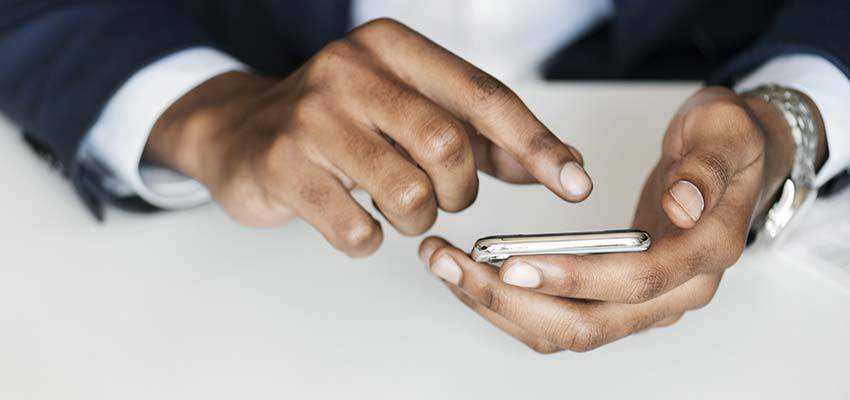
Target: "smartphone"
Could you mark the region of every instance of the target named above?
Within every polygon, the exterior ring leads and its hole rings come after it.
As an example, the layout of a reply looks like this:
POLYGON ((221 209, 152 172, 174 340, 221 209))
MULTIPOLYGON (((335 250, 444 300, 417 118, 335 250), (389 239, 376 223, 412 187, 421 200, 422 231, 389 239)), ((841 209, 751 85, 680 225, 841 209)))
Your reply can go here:
POLYGON ((631 252, 639 252, 647 250, 651 244, 651 239, 648 233, 638 230, 611 230, 607 231, 519 235, 492 236, 483 238, 476 241, 471 252, 472 258, 477 262, 486 262, 491 264, 498 265, 509 257, 520 255, 569 254, 616 253, 631 252))

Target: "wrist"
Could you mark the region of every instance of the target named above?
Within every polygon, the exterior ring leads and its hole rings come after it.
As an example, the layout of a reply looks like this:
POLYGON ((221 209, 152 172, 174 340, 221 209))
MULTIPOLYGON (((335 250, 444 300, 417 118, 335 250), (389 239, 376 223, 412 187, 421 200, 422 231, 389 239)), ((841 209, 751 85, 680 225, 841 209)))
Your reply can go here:
MULTIPOLYGON (((797 153, 796 144, 789 125, 781 111, 758 96, 745 93, 742 97, 761 128, 765 139, 764 155, 764 176, 762 196, 756 210, 756 215, 762 214, 770 206, 786 179, 790 175, 797 153)), ((827 156, 827 149, 824 125, 816 106, 805 94, 797 92, 806 102, 813 114, 818 134, 817 156, 815 162, 815 167, 819 169, 825 161, 827 156)))
POLYGON ((268 79, 243 72, 229 72, 214 77, 196 87, 172 104, 158 119, 150 133, 143 156, 143 160, 170 168, 199 181, 208 186, 215 181, 221 163, 223 146, 221 136, 225 132, 249 109, 251 100, 268 87, 268 79))

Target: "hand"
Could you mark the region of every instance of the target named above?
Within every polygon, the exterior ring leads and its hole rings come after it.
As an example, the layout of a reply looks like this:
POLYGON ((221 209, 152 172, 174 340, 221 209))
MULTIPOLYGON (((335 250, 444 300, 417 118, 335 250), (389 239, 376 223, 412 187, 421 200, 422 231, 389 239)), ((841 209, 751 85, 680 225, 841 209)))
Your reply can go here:
POLYGON ((461 300, 494 324, 539 351, 548 353, 561 350, 586 351, 650 327, 668 325, 677 321, 684 312, 702 307, 712 299, 725 269, 734 264, 743 252, 751 222, 770 197, 790 170, 794 155, 794 142, 781 115, 768 104, 756 98, 742 98, 727 89, 707 88, 691 97, 672 120, 664 139, 662 156, 643 189, 634 220, 634 227, 650 232, 653 239, 652 247, 644 253, 571 256, 559 255, 516 257, 507 260, 500 269, 474 262, 464 253, 438 238, 427 238, 420 247, 420 254, 434 273, 444 279, 452 292, 461 300))
POLYGON ((212 79, 173 105, 158 122, 148 142, 146 157, 202 181, 227 213, 245 225, 266 227, 284 224, 296 216, 307 220, 337 248, 354 257, 372 253, 382 241, 381 225, 351 197, 349 191, 357 186, 369 192, 379 210, 399 232, 409 235, 421 234, 435 222, 438 208, 451 212, 462 210, 475 200, 478 188, 477 168, 511 183, 540 182, 567 201, 581 201, 589 195, 592 183, 583 168, 580 154, 553 135, 508 87, 487 74, 397 22, 383 18, 357 28, 344 38, 329 44, 297 71, 282 81, 241 73, 230 73, 212 79))

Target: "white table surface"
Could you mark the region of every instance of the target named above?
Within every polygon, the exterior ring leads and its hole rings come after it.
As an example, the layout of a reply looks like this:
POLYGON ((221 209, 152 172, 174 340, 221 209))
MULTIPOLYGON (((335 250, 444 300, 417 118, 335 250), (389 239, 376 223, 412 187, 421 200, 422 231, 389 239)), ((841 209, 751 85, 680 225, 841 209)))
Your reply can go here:
MULTIPOLYGON (((105 399, 456 398, 645 398, 666 399, 731 397, 790 399, 850 399, 850 293, 807 262, 781 253, 748 254, 727 274, 712 305, 688 315, 675 327, 634 336, 586 354, 538 355, 499 332, 458 302, 425 271, 415 255, 418 241, 390 233, 377 256, 356 262, 334 253, 308 225, 299 222, 279 229, 249 230, 229 221, 216 206, 150 216, 110 211, 105 225, 97 224, 82 207, 66 182, 28 151, 11 126, 0 122, 0 183, 0 399, 105 399)), ((696 88, 692 85, 565 85, 520 87, 520 93, 547 124, 582 150, 597 185, 590 200, 580 205, 565 205, 539 187, 513 187, 483 178, 478 203, 459 215, 442 215, 434 231, 467 248, 477 236, 498 233, 615 228, 627 225, 642 181, 655 159, 666 121, 681 101, 696 88)))

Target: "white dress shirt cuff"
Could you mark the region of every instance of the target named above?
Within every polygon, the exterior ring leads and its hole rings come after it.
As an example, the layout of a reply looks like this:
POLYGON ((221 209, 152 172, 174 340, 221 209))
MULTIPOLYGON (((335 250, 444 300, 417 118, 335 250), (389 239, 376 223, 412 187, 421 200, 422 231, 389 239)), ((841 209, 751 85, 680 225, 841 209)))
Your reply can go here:
POLYGON ((816 55, 799 54, 779 57, 770 61, 737 83, 735 89, 739 92, 749 90, 764 84, 776 84, 797 90, 808 95, 818 108, 823 119, 829 152, 829 157, 817 175, 816 185, 820 186, 850 166, 850 115, 847 111, 850 106, 850 80, 834 65, 824 58, 816 55))
POLYGON ((173 103, 197 86, 218 75, 228 72, 248 69, 244 65, 228 55, 212 48, 198 47, 183 50, 165 57, 136 72, 113 96, 107 103, 101 114, 84 139, 78 156, 80 162, 94 161, 108 170, 111 175, 105 177, 103 183, 112 194, 121 197, 137 195, 155 206, 166 209, 180 209, 200 205, 210 200, 210 194, 200 183, 168 169, 142 164, 141 159, 151 130, 158 119, 173 103))

